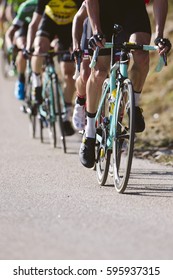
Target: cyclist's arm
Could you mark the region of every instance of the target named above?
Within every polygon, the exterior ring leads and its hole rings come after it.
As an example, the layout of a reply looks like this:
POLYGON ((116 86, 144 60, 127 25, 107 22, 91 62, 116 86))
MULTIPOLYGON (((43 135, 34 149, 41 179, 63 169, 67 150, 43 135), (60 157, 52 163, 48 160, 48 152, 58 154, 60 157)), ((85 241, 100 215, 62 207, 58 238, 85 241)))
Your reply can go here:
POLYGON ((87 14, 86 5, 84 1, 82 5, 76 14, 73 19, 72 28, 72 32, 73 46, 73 50, 80 50, 80 45, 83 29, 83 25, 84 21, 88 15, 87 14))
POLYGON ((35 37, 36 31, 37 33, 38 26, 40 22, 45 9, 46 4, 50 1, 48 0, 38 0, 38 4, 37 5, 31 21, 28 27, 27 37, 26 50, 30 51, 33 45, 33 44, 35 37))
MULTIPOLYGON (((167 15, 168 11, 168 0, 154 0, 153 3, 153 9, 155 20, 156 28, 155 35, 156 39, 157 37, 162 38, 164 37, 164 29, 167 15)), ((167 52, 168 48, 166 47, 159 50, 159 52, 161 55, 167 52)))
POLYGON ((7 31, 5 35, 5 40, 7 48, 7 50, 8 50, 13 47, 13 40, 15 32, 17 31, 19 27, 12 25, 11 25, 7 31))
POLYGON ((155 21, 156 27, 155 36, 158 37, 163 37, 164 29, 165 24, 168 11, 168 0, 154 0, 153 3, 153 9, 155 21))
MULTIPOLYGON (((87 10, 88 15, 92 30, 94 36, 95 35, 102 35, 103 33, 101 29, 100 17, 99 0, 86 0, 86 4, 87 10)), ((100 47, 103 47, 105 42, 105 40, 103 39, 99 40, 96 40, 95 44, 100 47)))
POLYGON ((33 45, 33 44, 35 37, 36 31, 37 33, 38 26, 41 20, 42 16, 43 15, 37 14, 39 13, 34 12, 32 19, 28 27, 27 38, 26 48, 29 52, 30 51, 33 45))
POLYGON ((100 21, 99 16, 99 1, 97 0, 86 0, 86 3, 87 11, 90 21, 92 29, 94 35, 100 33, 102 33, 100 21))

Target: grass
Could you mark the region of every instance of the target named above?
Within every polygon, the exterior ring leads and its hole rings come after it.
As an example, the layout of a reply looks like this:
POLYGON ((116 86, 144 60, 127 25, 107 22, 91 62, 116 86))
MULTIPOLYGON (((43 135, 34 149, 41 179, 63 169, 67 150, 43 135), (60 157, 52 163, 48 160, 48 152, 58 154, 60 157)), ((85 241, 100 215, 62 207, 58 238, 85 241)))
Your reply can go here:
MULTIPOLYGON (((158 57, 156 53, 150 55, 150 71, 147 78, 143 91, 142 95, 141 106, 144 111, 144 115, 146 123, 146 129, 142 134, 138 134, 136 144, 136 148, 139 150, 153 150, 162 148, 173 149, 173 88, 173 50, 171 50, 168 57, 168 66, 163 68, 160 73, 155 73, 154 70, 157 63, 158 57)), ((165 37, 168 37, 173 45, 173 4, 172 0, 169 0, 169 11, 165 28, 165 37)), ((162 163, 173 161, 173 155, 167 155, 160 157, 159 162, 164 162, 162 163)), ((149 9, 151 15, 151 6, 149 9)))

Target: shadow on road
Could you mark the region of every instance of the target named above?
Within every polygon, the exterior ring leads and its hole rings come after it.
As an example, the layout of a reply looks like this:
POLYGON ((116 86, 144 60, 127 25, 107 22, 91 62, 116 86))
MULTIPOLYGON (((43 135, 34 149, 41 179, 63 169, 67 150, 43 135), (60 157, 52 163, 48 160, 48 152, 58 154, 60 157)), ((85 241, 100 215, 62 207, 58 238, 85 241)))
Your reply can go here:
MULTIPOLYGON (((148 170, 142 171, 138 169, 134 169, 130 177, 129 182, 129 183, 124 194, 127 195, 151 196, 156 197, 172 197, 173 199, 173 172, 169 171, 157 170, 148 170)), ((110 187, 114 187, 113 182, 112 184, 108 183, 104 187, 108 188, 110 187)))

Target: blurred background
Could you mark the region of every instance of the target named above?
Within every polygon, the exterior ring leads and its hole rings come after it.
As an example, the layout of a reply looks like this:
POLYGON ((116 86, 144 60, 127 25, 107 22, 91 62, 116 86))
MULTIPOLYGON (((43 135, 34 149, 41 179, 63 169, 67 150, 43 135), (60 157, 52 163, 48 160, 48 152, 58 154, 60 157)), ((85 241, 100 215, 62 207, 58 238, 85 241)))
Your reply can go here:
MULTIPOLYGON (((164 67, 161 72, 157 73, 155 72, 155 68, 157 64, 158 58, 157 53, 150 52, 151 59, 150 60, 150 71, 146 81, 141 102, 142 107, 144 111, 143 113, 145 117, 146 123, 146 130, 140 135, 138 135, 136 146, 140 151, 140 155, 143 150, 148 150, 148 153, 143 154, 143 156, 151 157, 158 150, 168 150, 159 157, 157 157, 157 161, 161 161, 167 164, 171 163, 173 161, 173 157, 171 151, 173 148, 173 85, 173 48, 168 55, 168 66, 164 67)), ((165 28, 165 32, 164 37, 169 38, 173 46, 173 1, 169 0, 169 9, 165 28)), ((155 30, 155 26, 153 18, 153 12, 152 3, 146 7, 150 14, 151 21, 153 34, 153 39, 155 38, 154 34, 155 30)))

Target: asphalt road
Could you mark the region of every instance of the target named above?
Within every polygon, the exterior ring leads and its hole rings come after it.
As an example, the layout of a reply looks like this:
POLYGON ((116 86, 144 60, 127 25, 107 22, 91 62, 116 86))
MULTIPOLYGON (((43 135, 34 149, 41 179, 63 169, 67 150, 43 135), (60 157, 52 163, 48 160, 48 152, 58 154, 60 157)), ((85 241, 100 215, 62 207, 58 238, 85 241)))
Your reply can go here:
POLYGON ((28 117, 19 111, 20 102, 16 100, 13 94, 14 86, 14 81, 4 80, 1 75, 0 80, 0 259, 82 259, 161 259, 173 259, 173 168, 151 163, 145 160, 134 160, 131 178, 125 195, 121 195, 116 192, 112 184, 112 180, 110 177, 106 186, 100 187, 97 182, 95 171, 86 169, 79 163, 78 152, 81 138, 78 134, 68 138, 67 144, 68 148, 66 155, 60 148, 53 149, 48 142, 41 144, 39 138, 34 140, 29 137, 28 117))

